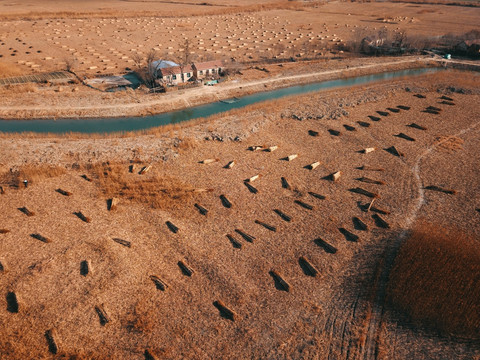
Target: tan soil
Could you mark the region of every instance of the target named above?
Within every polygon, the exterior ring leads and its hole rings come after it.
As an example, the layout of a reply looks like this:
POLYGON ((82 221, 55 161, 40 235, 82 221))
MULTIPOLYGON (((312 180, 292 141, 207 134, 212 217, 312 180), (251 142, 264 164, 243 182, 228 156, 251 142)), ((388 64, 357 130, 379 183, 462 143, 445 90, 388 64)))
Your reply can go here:
POLYGON ((480 233, 478 157, 480 122, 480 97, 476 80, 470 73, 448 73, 354 89, 310 94, 257 105, 166 133, 104 138, 77 138, 8 136, 0 139, 0 171, 8 173, 27 165, 55 164, 67 170, 63 175, 42 179, 40 167, 36 179, 27 189, 6 188, 6 194, 0 196, 0 228, 11 231, 0 235, 0 261, 5 269, 0 275, 0 351, 2 359, 35 358, 55 358, 48 350, 45 332, 52 328, 61 354, 89 358, 144 359, 145 348, 163 359, 194 358, 279 358, 346 359, 373 358, 414 359, 456 358, 469 359, 480 356, 479 345, 423 333, 393 319, 388 312, 377 318, 370 302, 380 284, 375 280, 384 252, 400 232, 411 227, 419 217, 446 226, 451 223, 473 234, 480 233), (180 180, 186 188, 213 189, 190 198, 170 199, 173 207, 155 208, 136 200, 123 199, 115 212, 107 211, 106 197, 88 166, 105 162, 120 163, 121 176, 132 184, 160 177, 180 180), (376 225, 369 212, 362 212, 357 204, 368 204, 371 199, 348 190, 358 187, 380 194, 373 206, 390 211, 390 215, 381 215, 392 228, 384 230, 376 225), (213 303, 219 299, 237 314, 235 321, 222 318, 213 303), (299 256, 304 256, 320 271, 317 277, 306 276, 299 264, 299 256), (278 271, 290 285, 290 292, 277 289, 269 271, 278 271), (14 292, 19 300, 19 313, 7 312, 7 292, 14 292), (313 241, 320 237, 338 249, 337 254, 328 254, 313 241), (429 184, 456 190, 455 196, 422 189, 429 184), (165 292, 157 290, 149 276, 156 275, 170 285, 165 292), (102 327, 94 307, 102 306, 111 321, 102 327), (261 176, 251 184, 260 191, 253 195, 242 182, 255 174, 261 176), (192 277, 184 276, 177 264, 182 259, 194 269, 192 277), (279 146, 275 152, 247 151, 251 145, 279 146), (359 236, 358 242, 350 242, 338 231, 341 226, 359 236), (356 230, 351 220, 356 215, 369 226, 369 231, 356 230), (412 107, 383 117, 376 113, 400 105, 412 107), (85 277, 80 274, 80 261, 89 260, 93 271, 85 277), (246 242, 234 231, 237 227, 256 237, 253 243, 246 242), (458 139, 449 151, 439 146, 439 140, 458 139), (360 182, 361 176, 384 181, 385 186, 360 182), (454 107, 440 103, 443 92, 454 99, 454 107), (405 155, 401 159, 383 149, 394 146, 405 155), (443 109, 439 115, 422 112, 428 105, 443 109), (340 181, 333 182, 323 177, 341 170, 340 181), (273 210, 278 209, 293 218, 291 222, 283 221, 273 210), (232 234, 243 246, 235 249, 225 234, 232 234), (255 219, 277 227, 274 233, 255 223, 255 219), (52 240, 47 244, 29 236, 36 232, 52 240), (223 207, 219 197, 223 194, 234 204, 231 208, 223 207), (73 213, 80 211, 92 219, 90 223, 83 222, 73 213), (315 206, 311 212, 295 203, 296 199, 315 206), (193 205, 199 203, 210 211, 203 217, 193 205), (150 163, 152 171, 138 176, 140 167, 150 163), (25 206, 36 214, 30 218, 17 209, 25 206), (131 241, 131 248, 116 243, 113 237, 131 241), (414 143, 395 136, 401 132, 415 138, 414 143), (175 235, 165 223, 169 220, 180 229, 175 235), (386 170, 380 172, 357 169, 363 165, 386 170), (413 122, 428 128, 424 131, 405 126, 413 122), (303 167, 316 161, 322 163, 313 171, 303 167), (285 177, 293 188, 282 188, 280 177, 285 177), (364 155, 358 151, 372 146, 378 150, 364 155), (310 196, 309 191, 327 196, 324 201, 310 196), (57 192, 58 187, 73 193, 69 198, 57 192), (295 153, 298 157, 290 162, 279 159, 295 153), (210 158, 220 161, 207 165, 198 162, 210 158), (232 169, 222 168, 232 159, 237 163, 232 169), (95 180, 87 183, 81 175, 86 173, 95 180), (317 138, 308 134, 309 129, 320 132, 317 138), (328 130, 340 130, 341 136, 333 136, 328 130), (129 160, 135 167, 135 172, 128 173, 129 160), (419 91, 427 98, 423 99, 412 96, 419 91), (463 93, 448 92, 451 85, 463 93), (368 115, 381 117, 380 121, 371 121, 368 115), (344 125, 354 126, 355 131, 347 131, 344 125))

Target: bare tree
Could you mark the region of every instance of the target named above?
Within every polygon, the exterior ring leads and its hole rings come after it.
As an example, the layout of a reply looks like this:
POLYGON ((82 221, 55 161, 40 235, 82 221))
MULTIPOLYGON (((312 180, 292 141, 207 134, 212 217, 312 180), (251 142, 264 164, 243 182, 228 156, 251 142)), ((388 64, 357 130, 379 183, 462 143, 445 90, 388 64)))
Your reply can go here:
POLYGON ((406 46, 407 40, 407 35, 406 31, 401 31, 399 32, 394 34, 393 46, 396 47, 401 48, 406 46))
POLYGON ((179 53, 175 56, 175 60, 178 64, 181 72, 182 82, 185 82, 185 78, 184 74, 186 69, 190 66, 193 59, 192 58, 191 50, 190 46, 190 42, 188 38, 185 38, 183 46, 179 49, 179 53))
POLYGON ((133 59, 136 70, 138 70, 142 67, 144 58, 138 53, 134 53, 132 56, 132 61, 133 59))
POLYGON ((368 36, 366 29, 363 29, 357 28, 353 34, 352 39, 348 42, 347 47, 348 51, 355 54, 366 52, 368 49, 365 48, 367 43, 371 40, 368 36))
POLYGON ((137 53, 132 56, 132 60, 134 61, 135 67, 134 71, 139 77, 146 86, 151 87, 155 87, 158 76, 159 70, 164 62, 164 57, 160 60, 158 53, 152 48, 146 55, 145 57, 138 53, 137 53))
POLYGON ((65 70, 69 72, 73 72, 75 68, 76 68, 78 64, 78 60, 74 57, 68 57, 64 59, 65 65, 65 70))
POLYGON ((151 87, 155 87, 156 81, 157 77, 158 79, 158 74, 159 70, 164 62, 164 59, 159 59, 158 52, 153 49, 152 49, 147 53, 146 62, 146 76, 145 82, 151 87))
POLYGON ((301 52, 303 52, 305 58, 310 58, 313 53, 313 48, 312 43, 307 40, 301 44, 301 52))
POLYGON ((273 46, 273 51, 276 57, 279 57, 284 58, 285 46, 285 45, 281 43, 278 43, 273 46))
POLYGON ((288 54, 289 58, 293 61, 295 61, 295 58, 298 51, 293 43, 287 49, 288 54))

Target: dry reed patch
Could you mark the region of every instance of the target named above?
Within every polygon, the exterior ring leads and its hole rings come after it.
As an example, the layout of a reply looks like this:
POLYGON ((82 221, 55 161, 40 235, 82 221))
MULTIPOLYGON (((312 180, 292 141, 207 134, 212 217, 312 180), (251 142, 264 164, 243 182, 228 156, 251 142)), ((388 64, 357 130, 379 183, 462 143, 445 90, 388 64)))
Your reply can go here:
POLYGON ((58 166, 48 165, 25 165, 16 170, 13 170, 0 174, 0 184, 6 186, 20 188, 24 188, 23 181, 27 180, 29 184, 38 183, 48 178, 57 177, 62 175, 66 173, 66 169, 58 166))
POLYGON ((185 138, 180 138, 178 143, 176 146, 179 152, 181 153, 185 153, 196 148, 198 145, 198 141, 193 137, 183 137, 185 138))
POLYGON ((26 84, 5 85, 7 86, 0 87, 0 94, 10 95, 15 94, 33 93, 38 91, 38 85, 33 83, 24 83, 26 84))
POLYGON ((5 77, 13 76, 22 75, 22 71, 20 68, 13 64, 7 63, 2 63, 4 62, 0 63, 0 78, 5 77))
POLYGON ((427 77, 431 80, 430 84, 426 83, 424 84, 432 89, 432 90, 443 89, 447 90, 449 92, 455 92, 460 89, 467 89, 476 92, 478 91, 478 83, 480 76, 479 74, 472 71, 466 71, 460 70, 452 69, 446 72, 438 72, 431 74, 427 77))
POLYGON ((462 146, 464 142, 463 139, 453 136, 438 136, 435 140, 435 144, 438 144, 437 148, 450 153, 462 150, 464 146, 462 146))
POLYGON ((141 176, 136 173, 129 173, 128 164, 102 164, 91 167, 89 171, 100 190, 107 198, 119 198, 138 203, 146 204, 156 209, 175 209, 180 207, 187 201, 200 196, 199 191, 192 186, 174 177, 160 174, 154 167, 151 171, 146 174, 141 176))
POLYGON ((414 228, 409 237, 402 246, 395 260, 389 279, 387 290, 388 302, 396 309, 407 315, 414 323, 421 324, 442 334, 448 334, 463 338, 476 339, 480 338, 480 249, 478 240, 465 234, 460 230, 450 228, 446 229, 423 222, 414 228))
POLYGON ((116 18, 132 18, 158 16, 160 15, 164 18, 184 18, 190 16, 205 16, 226 15, 246 13, 254 13, 263 11, 278 10, 287 10, 300 11, 311 7, 315 7, 316 3, 308 4, 297 2, 282 2, 276 2, 261 4, 251 4, 232 6, 217 6, 213 4, 209 6, 195 7, 184 7, 182 11, 175 10, 172 8, 167 7, 160 12, 155 9, 148 10, 136 9, 129 9, 128 11, 120 9, 107 8, 99 9, 99 11, 69 11, 65 10, 51 11, 30 11, 28 12, 20 10, 16 13, 0 14, 0 20, 6 21, 11 20, 22 20, 26 21, 46 19, 94 19, 99 18, 103 19, 116 18))

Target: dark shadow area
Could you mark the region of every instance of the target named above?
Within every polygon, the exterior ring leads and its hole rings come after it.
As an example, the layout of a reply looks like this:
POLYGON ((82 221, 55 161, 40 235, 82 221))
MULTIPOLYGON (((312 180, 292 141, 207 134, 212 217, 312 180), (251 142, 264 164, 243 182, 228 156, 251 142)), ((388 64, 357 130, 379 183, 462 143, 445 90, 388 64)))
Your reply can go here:
POLYGON ((414 142, 415 140, 415 139, 403 133, 398 133, 400 134, 396 134, 393 136, 400 138, 401 138, 408 141, 414 142))
POLYGON ((353 217, 352 220, 355 231, 356 230, 364 231, 368 231, 368 227, 361 219, 357 217, 353 217))
POLYGON ((89 265, 87 260, 82 260, 80 264, 80 274, 83 276, 87 276, 89 273, 89 265))
POLYGON ((316 277, 317 273, 318 275, 318 270, 306 259, 304 257, 300 257, 298 261, 299 265, 304 273, 306 275, 312 277, 316 277))
POLYGON ((290 287, 289 285, 276 271, 272 270, 269 273, 269 275, 273 278, 275 287, 277 290, 282 291, 289 292, 290 287))
POLYGON ((7 307, 7 311, 11 313, 18 313, 19 311, 19 306, 16 295, 14 292, 8 292, 6 296, 7 307))
POLYGON ((240 229, 235 229, 236 234, 237 233, 244 238, 244 240, 248 242, 253 243, 256 238, 252 235, 251 235, 240 229))
POLYGON ((109 321, 108 317, 105 311, 102 306, 96 306, 95 309, 99 318, 99 321, 101 326, 105 326, 109 321))
POLYGON ((257 220, 255 220, 255 223, 264 227, 269 230, 273 232, 276 232, 276 227, 273 226, 265 223, 261 221, 257 220))
POLYGON ((327 253, 331 254, 335 254, 337 252, 337 248, 328 243, 324 240, 320 238, 318 238, 314 240, 314 242, 315 244, 320 247, 327 253))
POLYGON ((272 210, 278 215, 279 215, 281 219, 287 222, 290 222, 291 220, 291 216, 288 215, 284 213, 281 210, 277 209, 272 210))
POLYGON ((328 129, 328 132, 333 136, 340 136, 341 134, 341 132, 337 130, 332 129, 328 129))
POLYGON ((35 213, 34 212, 29 210, 25 207, 20 207, 22 208, 18 208, 19 211, 23 213, 27 216, 30 217, 35 215, 35 213))
POLYGON ((221 317, 231 321, 233 321, 235 320, 235 316, 234 312, 225 306, 222 302, 217 300, 218 301, 214 301, 213 304, 219 311, 219 313, 221 317))
POLYGON ((177 263, 181 270, 184 275, 191 277, 194 271, 188 265, 182 261, 180 261, 177 263))
POLYGON ((202 206, 197 203, 194 204, 194 205, 198 210, 200 214, 206 216, 208 212, 208 210, 202 206))
POLYGON ((53 336, 53 334, 51 330, 49 330, 45 332, 45 337, 48 345, 48 349, 50 353, 55 354, 57 354, 58 350, 58 347, 53 336))
POLYGON ((166 221, 166 224, 168 228, 172 233, 176 234, 179 230, 179 228, 171 222, 170 221, 166 221))
POLYGON ((423 131, 427 130, 427 128, 423 126, 419 125, 415 123, 410 123, 412 124, 406 125, 406 126, 420 130, 425 130, 423 131))
POLYGON ((67 196, 71 196, 72 194, 71 192, 63 190, 64 189, 57 188, 59 189, 54 190, 57 192, 61 194, 62 195, 67 196))
POLYGON ((222 204, 225 208, 231 208, 232 206, 231 202, 224 196, 226 195, 220 195, 220 199, 222 204))
POLYGON ((83 222, 88 223, 92 222, 91 221, 91 219, 83 214, 83 213, 79 211, 80 212, 74 212, 73 214, 83 221, 83 222))
POLYGON ((113 238, 113 242, 114 241, 119 244, 129 248, 131 247, 131 242, 129 241, 118 238, 113 238))
POLYGON ((232 236, 233 235, 228 234, 226 236, 232 244, 234 248, 240 249, 242 246, 242 244, 236 239, 232 236))
POLYGON ((352 242, 356 242, 359 240, 359 236, 351 232, 344 228, 340 228, 338 229, 343 236, 344 234, 345 239, 348 241, 352 242))
POLYGON ((361 126, 366 128, 370 127, 371 124, 367 122, 361 121, 357 121, 357 123, 361 126))
POLYGON ((404 155, 404 154, 400 152, 393 146, 392 146, 388 148, 384 148, 385 151, 395 156, 399 157, 403 157, 404 155))
POLYGON ((251 193, 256 194, 258 193, 258 189, 257 189, 252 185, 248 182, 244 181, 244 184, 251 193))
POLYGON ((49 239, 37 233, 32 233, 34 234, 30 234, 31 237, 35 239, 39 240, 45 243, 49 243, 50 241, 49 239))
POLYGON ((380 228, 387 229, 391 228, 390 227, 390 225, 382 218, 377 214, 372 214, 372 217, 374 221, 376 226, 380 228))

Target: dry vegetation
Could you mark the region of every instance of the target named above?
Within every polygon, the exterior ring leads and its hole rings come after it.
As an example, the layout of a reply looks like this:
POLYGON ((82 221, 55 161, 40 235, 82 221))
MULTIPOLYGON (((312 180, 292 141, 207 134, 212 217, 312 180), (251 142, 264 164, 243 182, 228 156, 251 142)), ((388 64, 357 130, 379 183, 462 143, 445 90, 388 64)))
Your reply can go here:
POLYGON ((139 173, 144 166, 135 162, 130 164, 125 163, 105 164, 94 165, 88 169, 103 195, 108 198, 118 198, 138 203, 142 203, 157 209, 164 209, 173 210, 184 204, 184 202, 198 195, 201 191, 177 178, 161 174, 154 168, 144 175, 139 176, 139 173))
MULTIPOLYGON (((318 3, 307 3, 292 1, 287 2, 279 1, 262 4, 251 4, 235 6, 214 6, 192 7, 180 10, 172 10, 168 6, 163 8, 166 10, 160 10, 161 16, 165 18, 171 17, 176 18, 180 18, 190 16, 206 16, 225 15, 247 13, 253 13, 261 11, 284 10, 302 10, 306 8, 318 6, 318 3)), ((25 21, 56 18, 61 19, 104 18, 129 18, 155 16, 159 15, 159 10, 136 10, 134 9, 126 11, 118 9, 119 10, 105 10, 97 12, 83 11, 38 11, 0 14, 0 20, 16 20, 20 19, 25 21)))
POLYGON ((45 179, 56 177, 60 176, 66 173, 66 169, 58 166, 46 165, 36 165, 28 164, 30 165, 25 165, 15 170, 11 170, 0 174, 0 185, 6 187, 14 187, 16 188, 23 187, 23 181, 27 180, 29 184, 33 184, 41 181, 45 179))
POLYGON ((453 228, 446 228, 426 223, 420 223, 414 228, 409 237, 400 250, 390 275, 388 291, 389 295, 389 300, 395 308, 407 314, 415 322, 443 333, 468 338, 478 339, 480 335, 480 256, 479 239, 471 237, 461 230, 453 228))
POLYGON ((478 7, 480 6, 480 2, 476 0, 468 0, 464 1, 452 0, 420 0, 422 1, 416 0, 392 0, 392 2, 405 3, 423 4, 440 5, 459 6, 474 7, 478 7))
POLYGON ((22 75, 23 73, 22 69, 15 65, 10 63, 6 63, 0 62, 0 78, 5 77, 13 76, 22 75))
MULTIPOLYGON (((51 139, 3 138, 0 162, 4 171, 26 163, 50 162, 69 169, 64 176, 34 182, 29 188, 0 195, 0 229, 9 230, 0 235, 0 260, 7 270, 0 275, 0 283, 5 289, 0 317, 4 342, 0 342, 0 351, 7 359, 28 358, 56 358, 44 336, 46 329, 55 328, 59 354, 78 354, 78 347, 88 351, 77 358, 145 359, 147 349, 159 359, 212 358, 221 351, 225 358, 317 358, 348 359, 375 358, 364 351, 380 346, 376 358, 410 359, 454 358, 466 360, 479 353, 468 344, 429 337, 415 327, 406 327, 388 315, 380 319, 376 310, 377 290, 385 284, 380 256, 390 244, 384 240, 404 227, 404 219, 419 192, 410 170, 421 154, 441 136, 454 135, 478 121, 478 95, 447 93, 457 105, 440 104, 442 94, 428 76, 350 89, 340 89, 277 100, 218 115, 196 125, 182 125, 161 136, 133 134, 119 139, 82 136, 51 139), (15 292, 19 303, 18 314, 9 312, 4 298, 7 291, 15 292), (369 211, 362 211, 372 200, 351 190, 359 188, 380 194, 369 211), (225 319, 215 304, 224 304, 239 316, 232 320, 225 319), (406 155, 400 160, 382 149, 394 145, 406 155), (257 145, 278 146, 275 152, 246 150, 257 145), (423 112, 427 104, 443 108, 440 116, 423 112), (372 117, 401 104, 406 106, 373 121, 372 117), (417 139, 413 144, 394 136, 402 131, 417 139), (96 307, 103 307, 110 321, 103 324, 96 307), (183 261, 195 272, 187 277, 178 262, 183 261), (341 180, 334 182, 324 177, 341 170, 341 180), (252 192, 243 180, 260 177, 250 184, 259 192, 252 192), (390 225, 390 231, 373 216, 378 214, 390 225), (408 128, 414 120, 428 130, 408 128), (316 277, 303 260, 307 259, 318 271, 316 277), (195 188, 213 188, 212 193, 196 193, 195 188), (118 200, 115 211, 107 205, 111 198, 118 200), (375 146, 377 150, 364 155, 359 150, 375 146), (299 154, 294 161, 279 160, 291 154, 299 154), (161 279, 168 287, 162 290, 153 279, 161 279), (317 161, 321 163, 314 171, 304 168, 317 161), (82 262, 89 263, 89 275, 82 272, 82 262), (279 276, 289 285, 276 288, 279 276), (139 174, 145 165, 153 165, 149 171, 139 174), (253 237, 244 239, 238 228, 253 237), (20 206, 36 213, 31 217, 20 206), (234 168, 224 168, 231 161, 235 161, 234 168), (81 221, 80 213, 92 219, 81 221), (210 164, 201 161, 219 158, 210 164), (224 196, 233 206, 225 206, 224 196), (358 126, 368 120, 369 127, 358 126)), ((454 155, 463 166, 461 178, 472 179, 463 188, 452 168, 443 168, 451 179, 444 183, 425 158, 421 168, 422 182, 457 189, 456 196, 430 191, 423 210, 431 209, 440 223, 451 215, 456 204, 467 210, 459 216, 477 230, 480 223, 469 220, 477 215, 475 161, 478 132, 460 135, 464 145, 456 153, 436 152, 444 164, 451 165, 454 155)))

